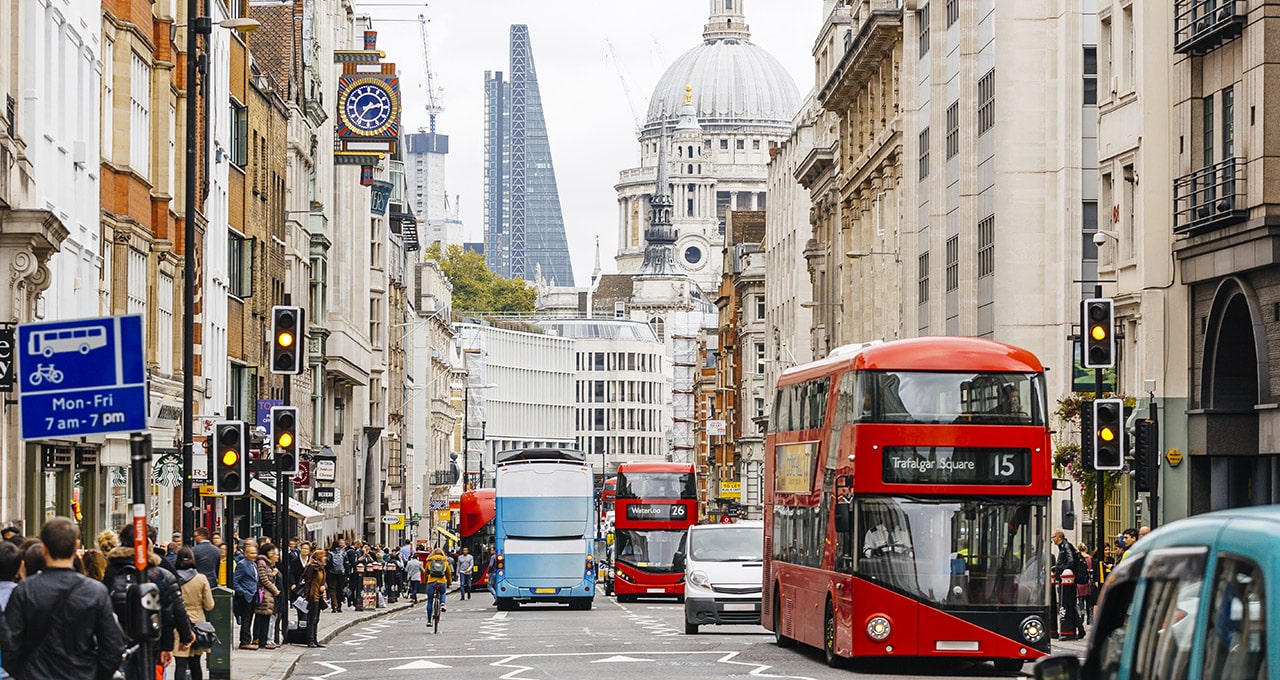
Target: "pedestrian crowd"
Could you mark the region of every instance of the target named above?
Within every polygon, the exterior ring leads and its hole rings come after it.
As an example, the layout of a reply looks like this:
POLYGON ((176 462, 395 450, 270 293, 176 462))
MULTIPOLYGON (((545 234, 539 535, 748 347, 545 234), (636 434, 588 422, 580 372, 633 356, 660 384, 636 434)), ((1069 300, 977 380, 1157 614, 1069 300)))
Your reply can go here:
POLYGON ((1151 531, 1149 527, 1145 526, 1138 529, 1127 528, 1115 538, 1115 542, 1104 545, 1102 551, 1092 550, 1083 542, 1073 545, 1066 538, 1063 530, 1054 530, 1051 540, 1058 550, 1053 566, 1053 575, 1055 580, 1054 597, 1058 614, 1056 637, 1061 640, 1076 640, 1084 638, 1086 625, 1092 625, 1092 619, 1100 588, 1104 585, 1113 568, 1122 561, 1136 542, 1151 531))
POLYGON ((174 534, 168 543, 159 543, 155 526, 145 529, 145 569, 136 569, 133 523, 97 534, 91 547, 82 546, 79 526, 68 517, 54 517, 44 524, 37 537, 25 537, 17 527, 0 529, 0 679, 148 679, 162 676, 170 664, 177 680, 203 680, 203 658, 217 639, 206 614, 214 609, 213 587, 223 585, 233 589, 233 615, 239 627, 239 647, 246 650, 273 649, 287 641, 321 648, 316 629, 323 609, 341 612, 343 608, 383 607, 407 594, 414 602, 430 588, 450 582, 461 567, 464 598, 468 595, 474 560, 466 549, 457 555, 406 543, 398 548, 338 538, 327 548, 292 539, 283 551, 266 538, 233 538, 230 546, 203 526, 194 530, 195 545, 184 545, 181 534, 174 534), (159 640, 149 646, 151 658, 143 659, 136 604, 130 586, 153 583, 159 604, 159 640), (294 606, 296 623, 283 630, 281 609, 294 606), (289 583, 285 583, 281 560, 289 560, 289 583), (445 578, 431 561, 445 559, 445 578))

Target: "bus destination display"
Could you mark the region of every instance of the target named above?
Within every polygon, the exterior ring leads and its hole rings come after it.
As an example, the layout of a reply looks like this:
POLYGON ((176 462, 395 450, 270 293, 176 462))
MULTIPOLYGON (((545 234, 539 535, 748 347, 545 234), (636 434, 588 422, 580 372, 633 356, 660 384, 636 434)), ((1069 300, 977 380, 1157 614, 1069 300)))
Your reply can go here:
POLYGON ((930 447, 890 446, 883 449, 883 482, 888 483, 905 484, 1006 485, 1028 485, 1031 479, 1031 450, 1023 448, 954 447, 930 447))
POLYGON ((687 509, 684 505, 676 504, 653 504, 638 503, 627 505, 625 515, 627 520, 674 521, 684 521, 687 516, 687 509))

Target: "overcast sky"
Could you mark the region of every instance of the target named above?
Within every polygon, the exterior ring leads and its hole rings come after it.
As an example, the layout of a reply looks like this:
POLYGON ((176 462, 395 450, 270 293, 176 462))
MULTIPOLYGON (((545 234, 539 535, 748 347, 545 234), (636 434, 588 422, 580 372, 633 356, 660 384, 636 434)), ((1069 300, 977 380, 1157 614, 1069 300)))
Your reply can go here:
MULTIPOLYGON (((512 23, 528 24, 576 282, 585 286, 593 267, 595 237, 600 237, 602 271, 614 271, 617 235, 616 183, 619 171, 637 165, 639 156, 635 119, 644 117, 653 88, 668 65, 698 43, 711 6, 709 0, 432 0, 424 10, 404 0, 358 2, 358 11, 372 15, 380 47, 401 71, 405 130, 427 126, 424 63, 417 15, 427 15, 434 84, 443 89, 443 112, 437 116, 437 131, 451 137, 446 184, 451 198, 458 194, 467 240, 482 241, 483 199, 483 71, 509 71, 509 30, 512 23), (606 41, 614 45, 616 64, 606 41)), ((743 0, 752 41, 770 52, 792 73, 802 97, 813 88, 812 45, 823 18, 820 0, 743 0)))

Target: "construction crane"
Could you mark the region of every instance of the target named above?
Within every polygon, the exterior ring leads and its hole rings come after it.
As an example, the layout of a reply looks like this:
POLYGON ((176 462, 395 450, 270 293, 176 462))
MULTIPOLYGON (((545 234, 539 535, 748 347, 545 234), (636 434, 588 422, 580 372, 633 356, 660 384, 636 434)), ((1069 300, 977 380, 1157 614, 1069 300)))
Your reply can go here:
POLYGON ((427 26, 427 18, 421 13, 419 19, 425 71, 427 98, 426 110, 429 116, 429 130, 433 135, 436 130, 436 116, 443 110, 442 101, 442 92, 437 90, 435 86, 430 60, 429 44, 427 26))
POLYGON ((633 99, 631 91, 624 75, 613 44, 607 37, 604 40, 608 48, 609 55, 614 63, 616 69, 630 109, 632 114, 636 132, 638 134, 641 127, 640 119, 638 115, 633 99))

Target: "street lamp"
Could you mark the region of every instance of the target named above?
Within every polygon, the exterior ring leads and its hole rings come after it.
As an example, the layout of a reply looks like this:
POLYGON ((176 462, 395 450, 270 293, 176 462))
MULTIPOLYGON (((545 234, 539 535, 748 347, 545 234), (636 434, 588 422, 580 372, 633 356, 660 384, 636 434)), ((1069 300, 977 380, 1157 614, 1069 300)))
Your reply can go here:
MULTIPOLYGON (((182 530, 184 545, 194 545, 195 512, 192 484, 193 467, 194 355, 195 252, 196 192, 195 174, 197 165, 197 122, 195 102, 199 67, 197 36, 212 34, 212 23, 209 17, 199 16, 200 0, 188 0, 187 12, 186 63, 186 157, 184 222, 183 361, 183 421, 182 444, 183 451, 182 530)), ((261 25, 258 21, 247 18, 233 18, 218 22, 219 27, 245 32, 256 29, 261 25)))

